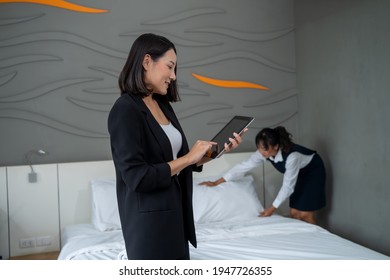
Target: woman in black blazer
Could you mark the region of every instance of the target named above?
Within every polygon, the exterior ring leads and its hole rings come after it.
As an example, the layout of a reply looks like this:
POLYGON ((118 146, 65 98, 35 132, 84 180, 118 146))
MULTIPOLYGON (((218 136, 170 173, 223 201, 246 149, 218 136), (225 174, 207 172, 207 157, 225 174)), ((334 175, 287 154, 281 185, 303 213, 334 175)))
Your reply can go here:
MULTIPOLYGON (((166 38, 153 34, 143 34, 135 40, 119 78, 120 96, 111 109, 108 120, 112 154, 116 172, 118 206, 128 259, 189 259, 188 240, 196 248, 196 241, 192 205, 192 170, 201 171, 204 156, 214 143, 198 140, 190 150, 184 134, 170 103, 180 100, 177 89, 176 80, 177 59, 175 46, 166 38)), ((241 141, 240 135, 234 134, 231 147, 225 146, 228 151, 235 148, 241 141)))

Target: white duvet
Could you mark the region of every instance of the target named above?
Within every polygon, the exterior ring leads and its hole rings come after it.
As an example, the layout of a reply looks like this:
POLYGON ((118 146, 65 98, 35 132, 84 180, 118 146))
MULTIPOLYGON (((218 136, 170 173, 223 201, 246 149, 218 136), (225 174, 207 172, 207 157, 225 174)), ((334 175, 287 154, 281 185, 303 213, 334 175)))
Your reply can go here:
MULTIPOLYGON (((314 259, 318 260, 323 259, 390 259, 388 257, 333 234, 323 228, 293 219, 278 216, 274 215, 266 218, 254 218, 240 221, 206 224, 196 224, 198 248, 190 248, 191 259, 197 260, 230 259, 244 260, 251 259, 262 259, 283 260, 290 259, 303 260, 314 259)), ((58 259, 90 260, 127 259, 121 230, 101 232, 96 230, 92 225, 86 224, 69 226, 63 234, 63 246, 58 259)))
POLYGON ((115 259, 124 248, 124 243, 121 230, 105 231, 99 231, 91 224, 76 224, 67 227, 64 231, 62 237, 62 247, 58 259, 69 260, 106 260, 115 259))

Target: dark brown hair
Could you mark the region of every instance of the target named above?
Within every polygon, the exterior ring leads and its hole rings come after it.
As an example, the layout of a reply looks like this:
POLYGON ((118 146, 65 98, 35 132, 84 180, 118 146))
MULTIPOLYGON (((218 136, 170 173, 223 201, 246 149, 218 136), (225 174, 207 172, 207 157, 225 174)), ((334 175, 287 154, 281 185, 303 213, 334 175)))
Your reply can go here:
POLYGON ((292 136, 283 126, 279 126, 275 128, 265 128, 260 131, 256 136, 255 140, 257 148, 261 144, 264 148, 264 149, 268 150, 270 146, 280 145, 279 146, 279 148, 281 148, 283 152, 288 152, 293 144, 292 137, 292 136))
MULTIPOLYGON (((154 62, 156 61, 164 55, 168 51, 172 49, 176 54, 176 49, 173 43, 166 38, 162 36, 150 33, 146 33, 139 36, 134 42, 131 48, 126 62, 119 76, 118 82, 121 94, 128 93, 141 96, 142 97, 148 96, 150 92, 146 86, 144 80, 144 73, 143 62, 145 55, 149 54, 154 62)), ((159 98, 165 99, 170 102, 175 102, 180 100, 177 88, 176 80, 170 83, 167 94, 163 96, 159 96, 159 98)), ((177 68, 177 64, 174 70, 176 75, 177 68)))

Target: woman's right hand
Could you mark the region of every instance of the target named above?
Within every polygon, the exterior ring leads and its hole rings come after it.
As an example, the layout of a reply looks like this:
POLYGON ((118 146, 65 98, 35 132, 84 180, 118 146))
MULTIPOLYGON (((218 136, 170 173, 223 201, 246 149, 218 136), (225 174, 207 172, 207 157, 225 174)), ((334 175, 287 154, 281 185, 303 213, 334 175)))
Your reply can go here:
POLYGON ((199 185, 205 185, 203 186, 213 187, 225 182, 226 182, 224 178, 222 177, 217 180, 215 181, 205 181, 200 183, 199 185))
POLYGON ((206 153, 207 151, 211 150, 213 145, 217 145, 217 143, 215 142, 209 141, 197 140, 196 143, 195 143, 187 154, 186 156, 189 160, 191 164, 194 164, 199 162, 206 153))
POLYGON ((214 142, 198 140, 193 146, 189 152, 185 155, 169 162, 168 163, 170 167, 171 171, 171 176, 173 176, 177 174, 182 170, 188 166, 191 165, 195 164, 201 161, 202 157, 206 154, 206 152, 212 148, 212 146, 218 144, 214 142))

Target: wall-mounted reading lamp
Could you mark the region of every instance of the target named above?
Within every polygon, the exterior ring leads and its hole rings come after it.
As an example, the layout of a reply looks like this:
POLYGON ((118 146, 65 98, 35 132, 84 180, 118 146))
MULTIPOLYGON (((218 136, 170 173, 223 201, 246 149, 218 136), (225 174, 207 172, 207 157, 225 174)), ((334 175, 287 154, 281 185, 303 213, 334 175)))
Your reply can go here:
POLYGON ((41 149, 37 150, 32 150, 27 153, 25 157, 28 165, 30 166, 31 170, 31 171, 28 175, 28 180, 30 183, 34 183, 37 182, 37 174, 34 170, 33 168, 31 159, 33 155, 42 156, 44 156, 48 154, 47 152, 41 149))

